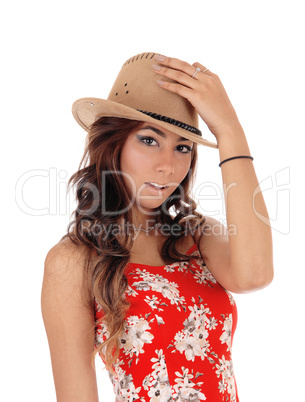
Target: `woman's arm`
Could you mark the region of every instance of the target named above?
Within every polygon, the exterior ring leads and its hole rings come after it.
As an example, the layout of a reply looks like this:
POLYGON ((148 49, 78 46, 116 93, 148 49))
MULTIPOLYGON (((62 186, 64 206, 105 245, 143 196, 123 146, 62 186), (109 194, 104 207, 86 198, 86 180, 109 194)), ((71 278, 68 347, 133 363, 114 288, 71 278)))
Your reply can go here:
POLYGON ((58 402, 98 402, 98 397, 95 370, 91 363, 95 337, 94 324, 94 310, 86 305, 85 296, 83 290, 83 268, 86 254, 82 248, 73 244, 69 239, 56 245, 48 253, 45 262, 45 269, 42 290, 42 313, 49 343, 56 393, 58 402))
MULTIPOLYGON (((206 230, 200 241, 199 247, 203 257, 217 280, 226 289, 241 293, 259 289, 267 285, 272 281, 273 273, 272 237, 268 214, 255 172, 253 162, 248 159, 237 159, 224 163, 221 167, 225 196, 228 232, 215 220, 209 219, 210 225, 206 225, 206 230), (260 216, 266 217, 263 222, 260 216)), ((192 65, 180 60, 167 57, 159 61, 162 67, 157 73, 175 81, 177 83, 157 82, 162 88, 177 93, 190 101, 216 138, 221 161, 230 157, 250 154, 246 138, 235 111, 218 76, 208 70, 203 75, 200 71, 194 78, 195 68, 199 67, 202 71, 206 68, 197 62, 192 65)))
MULTIPOLYGON (((273 280, 273 260, 271 227, 269 222, 268 213, 252 161, 248 159, 236 159, 221 165, 223 184, 225 191, 226 214, 228 229, 228 242, 230 250, 230 257, 227 274, 235 278, 236 286, 242 292, 257 290, 268 285, 273 280), (262 221, 261 216, 267 218, 262 221)), ((240 125, 223 127, 224 133, 218 136, 218 144, 221 161, 235 155, 251 155, 243 130, 240 125)))

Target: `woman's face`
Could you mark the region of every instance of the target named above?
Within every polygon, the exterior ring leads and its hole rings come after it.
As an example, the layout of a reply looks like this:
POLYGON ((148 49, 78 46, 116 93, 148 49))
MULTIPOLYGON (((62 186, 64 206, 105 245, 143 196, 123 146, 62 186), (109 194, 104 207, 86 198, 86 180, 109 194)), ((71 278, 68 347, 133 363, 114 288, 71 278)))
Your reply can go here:
POLYGON ((134 201, 133 204, 143 212, 148 212, 160 206, 175 190, 180 184, 188 173, 191 163, 193 142, 155 124, 145 123, 141 128, 131 133, 127 139, 121 151, 120 166, 124 181, 129 190, 134 201))

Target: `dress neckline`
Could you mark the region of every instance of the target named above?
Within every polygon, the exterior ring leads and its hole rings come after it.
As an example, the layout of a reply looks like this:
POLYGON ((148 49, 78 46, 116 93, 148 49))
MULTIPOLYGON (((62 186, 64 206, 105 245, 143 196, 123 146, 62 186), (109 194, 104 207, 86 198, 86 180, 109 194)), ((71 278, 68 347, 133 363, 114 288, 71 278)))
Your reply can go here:
MULTIPOLYGON (((176 262, 170 264, 160 265, 150 265, 141 263, 131 262, 130 262, 126 265, 137 266, 143 266, 155 268, 164 268, 166 266, 170 266, 174 264, 176 264, 176 262)), ((196 243, 194 243, 186 253, 188 256, 188 254, 192 254, 198 247, 196 243)))

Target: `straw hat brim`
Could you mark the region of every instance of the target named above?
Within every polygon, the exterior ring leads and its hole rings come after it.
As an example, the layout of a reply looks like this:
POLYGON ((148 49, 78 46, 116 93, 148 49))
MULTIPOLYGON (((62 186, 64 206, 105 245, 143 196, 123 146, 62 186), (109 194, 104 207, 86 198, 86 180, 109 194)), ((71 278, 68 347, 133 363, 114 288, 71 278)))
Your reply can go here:
POLYGON ((108 100, 96 98, 81 98, 74 102, 72 108, 72 112, 74 117, 81 127, 87 131, 89 131, 91 125, 98 119, 103 116, 108 117, 116 117, 153 123, 158 125, 194 142, 213 148, 217 148, 217 144, 207 140, 198 135, 191 132, 183 128, 176 126, 173 124, 156 119, 152 117, 123 104, 108 100))

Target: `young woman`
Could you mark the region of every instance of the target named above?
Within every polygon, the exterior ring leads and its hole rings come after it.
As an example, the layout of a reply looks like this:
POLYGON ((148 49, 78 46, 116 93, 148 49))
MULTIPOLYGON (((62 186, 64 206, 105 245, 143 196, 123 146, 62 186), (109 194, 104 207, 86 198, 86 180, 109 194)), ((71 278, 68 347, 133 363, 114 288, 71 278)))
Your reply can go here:
POLYGON ((245 134, 218 76, 199 63, 189 64, 183 61, 151 53, 143 53, 128 60, 123 66, 107 99, 85 98, 74 102, 73 113, 79 124, 88 131, 87 146, 79 169, 69 180, 76 187, 78 205, 66 236, 50 250, 46 258, 42 297, 42 310, 50 348, 58 402, 97 402, 98 398, 93 357, 97 352, 103 358, 112 380, 117 401, 239 401, 231 359, 232 338, 236 327, 237 311, 231 292, 244 293, 260 289, 271 283, 273 275, 272 241, 268 215, 255 173, 245 134), (199 214, 190 193, 196 166, 198 144, 218 149, 226 198, 227 228, 213 218, 199 214), (203 139, 198 127, 198 114, 216 137, 217 145, 203 139))

